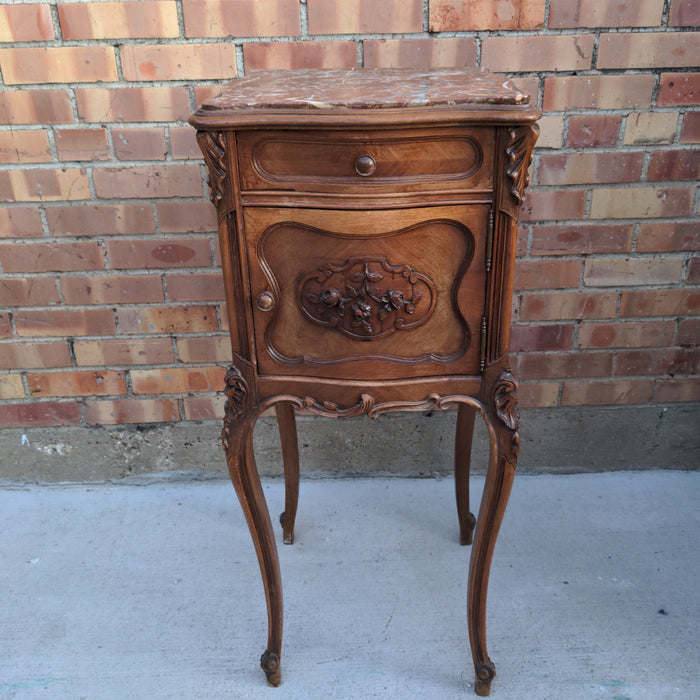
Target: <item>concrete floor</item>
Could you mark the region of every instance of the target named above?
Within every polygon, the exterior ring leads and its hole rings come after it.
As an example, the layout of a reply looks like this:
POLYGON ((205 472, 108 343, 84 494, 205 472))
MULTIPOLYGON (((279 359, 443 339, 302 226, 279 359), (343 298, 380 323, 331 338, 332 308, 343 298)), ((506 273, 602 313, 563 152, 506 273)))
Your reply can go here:
MULTIPOLYGON (((404 479, 303 480, 295 546, 279 546, 286 602, 282 687, 268 688, 257 662, 266 640, 265 604, 253 548, 231 485, 223 480, 197 481, 170 479, 103 485, 13 486, 0 490, 0 698, 97 698, 228 698, 279 700, 318 698, 472 698, 473 673, 466 636, 465 603, 469 549, 458 546, 452 480, 404 479)), ((502 699, 695 699, 700 697, 700 472, 647 471, 576 475, 518 475, 494 557, 489 594, 489 650, 498 670, 491 697, 502 699)), ((281 512, 284 485, 274 481, 264 484, 273 514, 281 512)), ((475 501, 484 479, 474 478, 475 501)))

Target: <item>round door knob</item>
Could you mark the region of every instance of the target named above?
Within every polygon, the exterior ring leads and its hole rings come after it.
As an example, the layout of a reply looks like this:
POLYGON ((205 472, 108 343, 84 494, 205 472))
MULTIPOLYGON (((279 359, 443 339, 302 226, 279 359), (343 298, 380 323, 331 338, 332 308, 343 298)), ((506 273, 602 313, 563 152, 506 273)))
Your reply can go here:
POLYGON ((259 294, 257 298, 256 304, 258 308, 262 311, 270 311, 274 306, 275 302, 275 298, 271 292, 266 291, 259 294))
POLYGON ((355 161, 355 170, 360 176, 367 177, 374 173, 376 166, 376 162, 372 156, 364 154, 357 157, 355 161))

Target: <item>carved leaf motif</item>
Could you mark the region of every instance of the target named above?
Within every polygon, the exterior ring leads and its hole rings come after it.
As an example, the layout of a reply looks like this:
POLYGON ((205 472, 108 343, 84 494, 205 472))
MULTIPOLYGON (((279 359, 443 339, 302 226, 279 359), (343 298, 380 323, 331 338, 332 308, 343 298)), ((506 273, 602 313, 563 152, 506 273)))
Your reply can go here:
POLYGON ((517 383, 510 369, 506 368, 496 383, 494 391, 494 402, 497 416, 502 423, 511 430, 517 430, 520 426, 518 407, 518 390, 517 383))
POLYGON ((224 190, 224 181, 226 177, 226 172, 224 156, 225 156, 225 149, 223 139, 223 134, 217 132, 199 131, 197 135, 198 142, 203 153, 208 172, 208 183, 210 191, 211 202, 217 207, 222 199, 224 190))
POLYGON ((383 257, 354 257, 339 265, 328 264, 305 276, 300 283, 298 299, 302 310, 307 317, 316 324, 335 329, 345 335, 356 339, 369 340, 385 336, 395 331, 415 327, 425 322, 431 314, 436 300, 436 286, 425 276, 406 265, 392 265, 383 257))
POLYGON ((224 409, 224 425, 222 433, 222 444, 225 450, 228 450, 230 446, 230 437, 231 427, 233 423, 242 413, 248 396, 248 385, 238 369, 232 364, 228 369, 225 376, 225 387, 224 391, 227 398, 224 409))
POLYGON ((506 149, 508 160, 507 173, 513 182, 511 192, 519 204, 523 202, 525 189, 529 183, 529 175, 528 171, 532 158, 532 152, 540 129, 535 125, 524 125, 509 131, 510 139, 506 149))

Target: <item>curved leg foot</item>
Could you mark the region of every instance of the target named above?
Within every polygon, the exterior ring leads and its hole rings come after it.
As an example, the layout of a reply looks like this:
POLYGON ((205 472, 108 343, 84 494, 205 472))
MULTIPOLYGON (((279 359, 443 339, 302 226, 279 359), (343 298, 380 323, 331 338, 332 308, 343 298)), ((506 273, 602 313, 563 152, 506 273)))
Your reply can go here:
POLYGON ((472 536, 476 521, 469 508, 469 484, 471 453, 474 423, 476 413, 474 408, 466 404, 460 404, 458 410, 455 445, 455 462, 454 466, 456 498, 460 532, 460 545, 472 545, 472 536))
POLYGON ((297 509, 299 489, 299 467, 298 444, 293 404, 285 403, 279 403, 275 405, 282 448, 285 482, 285 510, 280 516, 280 520, 283 530, 283 543, 292 544, 294 540, 294 527, 297 509))
POLYGON ((254 458, 252 436, 257 411, 250 403, 247 381, 233 365, 226 374, 226 392, 227 398, 222 439, 230 475, 246 519, 257 554, 266 597, 268 616, 268 637, 267 650, 264 656, 267 660, 263 667, 270 683, 277 686, 280 681, 280 657, 282 637, 283 617, 282 591, 278 557, 272 525, 254 458))
POLYGON ((514 478, 519 448, 519 419, 517 411, 517 383, 508 368, 492 377, 484 392, 484 403, 487 407, 492 440, 488 469, 476 528, 469 569, 468 622, 470 640, 476 676, 475 690, 478 695, 489 695, 491 681, 495 675, 495 667, 488 655, 486 643, 486 600, 491 561, 498 533, 505 511, 514 478))
POLYGON ((268 684, 275 687, 279 686, 281 682, 281 673, 279 656, 272 652, 266 651, 261 657, 260 664, 266 675, 268 684))
POLYGON ((496 673, 494 664, 490 660, 483 663, 476 669, 475 692, 478 696, 489 696, 490 692, 491 682, 496 673))

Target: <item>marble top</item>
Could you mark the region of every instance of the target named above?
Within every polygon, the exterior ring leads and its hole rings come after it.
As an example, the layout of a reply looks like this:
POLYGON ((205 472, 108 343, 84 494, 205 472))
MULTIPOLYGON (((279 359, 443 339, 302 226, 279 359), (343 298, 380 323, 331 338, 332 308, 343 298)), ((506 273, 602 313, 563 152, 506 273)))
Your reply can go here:
POLYGON ((221 95, 202 104, 202 110, 291 109, 308 109, 319 110, 335 108, 366 109, 379 109, 441 105, 526 105, 530 97, 519 90, 504 76, 476 69, 459 69, 418 71, 411 69, 363 69, 335 70, 285 70, 252 72, 223 86, 221 95))

